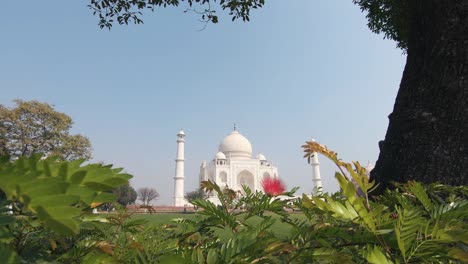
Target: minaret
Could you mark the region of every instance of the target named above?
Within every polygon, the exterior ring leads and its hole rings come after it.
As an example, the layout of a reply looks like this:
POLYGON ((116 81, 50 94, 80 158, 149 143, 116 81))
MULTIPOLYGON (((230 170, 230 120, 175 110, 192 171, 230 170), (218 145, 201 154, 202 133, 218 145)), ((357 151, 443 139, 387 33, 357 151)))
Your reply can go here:
POLYGON ((177 157, 175 161, 176 165, 174 181, 174 206, 185 206, 184 191, 184 154, 185 134, 183 130, 180 130, 178 134, 177 145, 177 157))
MULTIPOLYGON (((320 164, 318 160, 318 153, 314 152, 312 155, 311 164, 313 168, 313 180, 312 178, 313 184, 313 193, 316 194, 322 187, 322 180, 320 174, 320 168, 319 166, 320 164)), ((313 138, 311 141, 315 142, 315 140, 313 138)))

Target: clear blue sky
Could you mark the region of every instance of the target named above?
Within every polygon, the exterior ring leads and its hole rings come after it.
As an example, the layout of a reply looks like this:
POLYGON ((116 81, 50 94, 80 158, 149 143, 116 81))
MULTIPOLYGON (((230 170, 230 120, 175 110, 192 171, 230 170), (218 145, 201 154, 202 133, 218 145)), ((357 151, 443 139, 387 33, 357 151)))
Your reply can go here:
MULTIPOLYGON (((133 187, 151 186, 162 194, 157 204, 170 204, 172 200, 176 135, 181 127, 186 131, 186 192, 197 188, 200 161, 212 159, 221 140, 229 133, 235 121, 241 133, 252 142, 254 153, 262 152, 279 167, 280 175, 289 187, 300 186, 300 192, 310 192, 312 170, 302 155, 301 145, 312 137, 339 153, 341 159, 375 163, 378 156, 378 141, 384 138, 388 123, 387 116, 392 110, 406 58, 394 43, 370 32, 366 25, 365 15, 350 1, 326 0, 268 1, 263 9, 253 11, 250 23, 232 22, 223 15, 218 25, 209 24, 204 31, 197 31, 204 26, 193 13, 183 14, 184 8, 173 8, 144 14, 145 25, 115 26, 111 31, 98 29, 98 20, 86 6, 87 1, 3 1, 0 20, 0 104, 12 105, 12 99, 37 100, 55 105, 56 109, 70 115, 75 122, 73 132, 88 136, 93 144, 94 160, 114 164, 134 175, 133 187)), ((325 191, 337 191, 333 165, 320 156, 325 191)))

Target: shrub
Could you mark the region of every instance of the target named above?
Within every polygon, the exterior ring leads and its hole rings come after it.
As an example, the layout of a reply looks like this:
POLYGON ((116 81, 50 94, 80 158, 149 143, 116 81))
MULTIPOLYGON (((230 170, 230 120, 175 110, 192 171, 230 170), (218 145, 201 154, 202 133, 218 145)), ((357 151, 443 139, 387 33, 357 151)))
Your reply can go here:
MULTIPOLYGON (((146 254, 154 257, 150 259, 138 259, 141 263, 157 262, 164 263, 168 258, 177 263, 378 263, 455 263, 468 262, 467 242, 468 238, 467 230, 468 204, 466 198, 467 186, 454 187, 437 184, 426 186, 416 182, 409 182, 372 199, 369 194, 378 186, 368 178, 365 170, 358 162, 348 163, 339 160, 336 153, 315 142, 308 142, 304 145, 305 157, 309 159, 316 153, 323 154, 336 164, 339 171, 335 175, 340 187, 340 192, 331 195, 326 193, 316 196, 304 195, 292 205, 302 211, 304 218, 296 217, 285 210, 291 207, 286 200, 260 192, 253 192, 244 186, 244 195, 239 196, 231 190, 224 190, 211 181, 203 182, 202 187, 208 192, 216 192, 221 203, 220 207, 207 200, 196 200, 192 203, 201 209, 197 220, 178 219, 174 224, 162 228, 166 231, 164 239, 170 238, 173 244, 164 252, 159 247, 157 251, 143 249, 146 254), (279 236, 275 231, 277 221, 291 229, 289 236, 279 236), (228 235, 222 232, 227 230, 228 235)), ((284 194, 291 196, 295 190, 284 194)))
MULTIPOLYGON (((171 223, 155 226, 146 226, 146 221, 134 219, 123 209, 106 217, 89 214, 92 207, 114 200, 109 190, 127 182, 129 176, 109 166, 93 165, 81 166, 80 162, 60 162, 33 157, 10 163, 3 161, 0 165, 0 188, 6 196, 0 215, 0 259, 13 263, 21 260, 31 262, 40 260, 72 263, 298 263, 468 263, 468 215, 467 186, 452 187, 439 184, 425 185, 415 182, 401 184, 379 196, 371 197, 371 192, 378 186, 368 178, 365 170, 358 162, 348 163, 341 161, 334 152, 315 142, 307 142, 304 147, 306 159, 317 153, 323 154, 337 165, 338 171, 335 175, 341 190, 334 194, 304 195, 293 203, 276 195, 283 191, 275 187, 275 193, 253 192, 244 185, 242 195, 229 189, 223 189, 211 181, 203 182, 201 186, 205 192, 216 192, 221 205, 217 205, 206 199, 195 199, 192 203, 200 209, 193 219, 174 219, 171 223), (7 214, 4 205, 13 205, 13 215, 7 214), (301 214, 289 213, 292 208, 299 209, 301 214), (287 235, 278 233, 280 228, 287 231, 287 235)), ((281 195, 292 197, 297 188, 281 195)))
POLYGON ((92 209, 104 203, 116 201, 112 193, 112 189, 120 185, 127 184, 131 176, 127 174, 122 174, 120 169, 113 169, 111 165, 104 166, 99 164, 93 164, 83 165, 84 159, 71 162, 57 160, 53 158, 42 159, 40 154, 33 154, 30 158, 22 157, 10 163, 6 157, 0 161, 0 190, 6 194, 0 205, 4 213, 0 213, 0 259, 13 263, 22 260, 28 262, 43 260, 48 261, 56 258, 73 247, 73 238, 80 233, 80 226, 90 215, 92 209))

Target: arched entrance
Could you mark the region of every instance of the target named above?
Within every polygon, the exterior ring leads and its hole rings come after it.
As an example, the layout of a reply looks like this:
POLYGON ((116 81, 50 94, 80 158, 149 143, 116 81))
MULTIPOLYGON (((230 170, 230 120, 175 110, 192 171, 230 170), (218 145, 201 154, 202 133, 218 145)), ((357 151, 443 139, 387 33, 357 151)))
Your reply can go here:
POLYGON ((240 172, 237 177, 238 188, 241 190, 242 190, 242 185, 245 185, 250 188, 250 190, 254 192, 255 191, 254 176, 252 173, 246 170, 245 170, 241 172, 240 172))
POLYGON ((224 184, 228 183, 227 182, 227 173, 223 171, 219 173, 219 181, 224 184))

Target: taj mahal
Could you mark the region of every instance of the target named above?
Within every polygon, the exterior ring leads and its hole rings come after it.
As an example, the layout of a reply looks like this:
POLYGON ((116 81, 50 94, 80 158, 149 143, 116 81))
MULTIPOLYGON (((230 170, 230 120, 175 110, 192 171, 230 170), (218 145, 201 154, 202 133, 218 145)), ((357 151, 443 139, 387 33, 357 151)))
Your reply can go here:
MULTIPOLYGON (((253 191, 262 191, 261 182, 263 178, 279 178, 278 168, 266 159, 265 155, 260 153, 253 157, 252 145, 249 140, 245 137, 234 127, 234 130, 223 139, 218 147, 218 151, 210 161, 202 161, 199 174, 199 182, 210 180, 221 187, 228 187, 236 191, 243 191, 242 186, 245 185, 253 191)), ((183 206, 187 204, 184 198, 184 156, 185 132, 181 129, 177 135, 177 149, 176 168, 174 180, 174 206, 183 206)), ((311 163, 313 167, 313 176, 314 190, 322 187, 318 158, 315 154, 311 163)), ((217 197, 211 196, 207 198, 217 204, 217 197)))
POLYGON ((219 147, 218 151, 211 162, 203 161, 200 167, 199 181, 204 181, 209 180, 216 183, 222 187, 228 187, 236 191, 242 190, 242 185, 245 185, 252 190, 261 190, 260 182, 263 177, 278 177, 278 169, 268 162, 264 155, 260 153, 254 158, 252 158, 252 145, 245 137, 236 130, 235 130, 223 139, 219 147))

